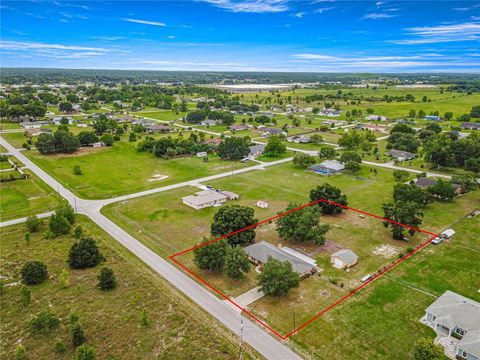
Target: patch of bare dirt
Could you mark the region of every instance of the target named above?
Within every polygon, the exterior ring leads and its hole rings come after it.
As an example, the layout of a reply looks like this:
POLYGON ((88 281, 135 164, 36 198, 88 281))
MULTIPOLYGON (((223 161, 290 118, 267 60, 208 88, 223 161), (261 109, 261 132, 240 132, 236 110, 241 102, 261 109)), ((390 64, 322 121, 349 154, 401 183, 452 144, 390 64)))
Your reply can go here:
POLYGON ((398 255, 402 250, 401 248, 395 247, 391 245, 382 245, 373 249, 372 252, 373 254, 378 256, 382 256, 386 258, 390 258, 398 255))

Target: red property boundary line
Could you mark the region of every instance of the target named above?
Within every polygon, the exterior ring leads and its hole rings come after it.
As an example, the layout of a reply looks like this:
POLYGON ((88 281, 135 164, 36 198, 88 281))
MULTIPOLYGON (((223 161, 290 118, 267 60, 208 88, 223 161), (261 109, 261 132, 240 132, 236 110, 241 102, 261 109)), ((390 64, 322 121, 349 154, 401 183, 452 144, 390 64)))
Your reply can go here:
POLYGON ((231 233, 200 244, 169 256, 170 260, 215 292, 274 334, 282 340, 285 340, 307 326, 318 318, 349 298, 350 297, 408 258, 428 245, 438 234, 417 228, 378 216, 361 210, 346 206, 324 199, 320 199, 315 201, 308 203, 293 209, 231 233), (376 218, 381 220, 423 233, 431 236, 430 239, 416 247, 410 252, 401 257, 378 273, 369 280, 354 289, 331 305, 321 311, 286 335, 282 335, 259 319, 245 308, 235 302, 201 277, 193 271, 186 267, 175 258, 183 255, 196 249, 229 237, 247 230, 256 228, 271 221, 302 209, 319 203, 323 202, 340 207, 347 210, 352 210, 361 214, 376 218))

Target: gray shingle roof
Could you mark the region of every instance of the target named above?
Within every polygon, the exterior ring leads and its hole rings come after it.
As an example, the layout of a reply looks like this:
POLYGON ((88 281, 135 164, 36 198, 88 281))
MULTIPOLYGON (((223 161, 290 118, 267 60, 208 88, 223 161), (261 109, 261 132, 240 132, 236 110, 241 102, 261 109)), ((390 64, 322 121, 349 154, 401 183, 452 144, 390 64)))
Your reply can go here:
POLYGON ((350 264, 356 262, 358 259, 358 257, 352 250, 348 249, 342 249, 332 254, 332 256, 336 256, 343 260, 345 263, 350 264))
POLYGON ((244 248, 245 251, 249 256, 262 263, 266 263, 269 257, 282 261, 286 261, 290 262, 294 271, 301 275, 302 275, 312 270, 315 266, 295 256, 280 249, 265 241, 260 241, 244 248))
POLYGON ((438 318, 443 317, 448 318, 453 321, 455 325, 467 331, 474 330, 480 330, 480 303, 462 296, 451 291, 447 291, 426 309, 426 312, 434 315, 438 318))

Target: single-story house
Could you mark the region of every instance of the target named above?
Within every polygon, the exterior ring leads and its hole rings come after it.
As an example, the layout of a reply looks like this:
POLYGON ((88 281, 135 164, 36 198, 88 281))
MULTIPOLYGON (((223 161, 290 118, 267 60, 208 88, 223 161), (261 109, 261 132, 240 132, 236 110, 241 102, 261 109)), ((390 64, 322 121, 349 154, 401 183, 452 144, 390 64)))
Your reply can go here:
POLYGON ((77 122, 76 126, 81 128, 85 128, 88 127, 88 124, 81 122, 77 122))
POLYGON ((286 135, 286 134, 282 129, 272 128, 262 128, 261 131, 261 135, 264 136, 280 135, 286 135))
POLYGON ((141 125, 145 127, 149 125, 152 125, 156 123, 155 121, 147 119, 135 119, 133 122, 134 125, 141 125))
POLYGON ((467 122, 463 122, 461 126, 462 129, 479 130, 480 130, 480 123, 467 122))
POLYGON ((232 131, 241 131, 249 129, 247 128, 249 127, 245 124, 233 124, 229 126, 229 129, 232 131))
POLYGON ((58 126, 58 125, 62 124, 62 119, 66 118, 69 125, 73 124, 74 121, 72 117, 58 116, 55 117, 53 117, 52 120, 53 124, 58 126))
POLYGON ((91 145, 95 148, 99 148, 105 145, 103 142, 96 142, 91 145))
POLYGON ((207 126, 213 126, 218 124, 217 120, 208 119, 201 121, 201 123, 199 124, 207 126))
POLYGON ((315 260, 303 255, 292 249, 285 250, 281 247, 277 247, 265 241, 260 241, 244 248, 250 260, 254 263, 261 266, 267 262, 270 257, 282 261, 287 261, 291 264, 294 271, 302 277, 306 277, 316 272, 317 267, 315 260))
MULTIPOLYGON (((415 184, 421 188, 426 189, 436 184, 438 180, 434 178, 421 177, 416 180, 415 184)), ((461 186, 457 184, 452 184, 453 189, 454 189, 456 194, 461 194, 462 190, 461 186)))
POLYGON ((77 113, 82 111, 82 109, 80 105, 81 104, 72 104, 72 108, 74 112, 78 112, 77 113))
POLYGON ((376 115, 372 114, 365 117, 365 120, 370 121, 385 121, 389 119, 388 117, 380 115, 376 115))
POLYGON ((432 115, 428 115, 424 117, 424 120, 431 121, 439 121, 441 120, 440 116, 432 115))
POLYGON ((454 341, 456 354, 457 359, 474 360, 480 359, 480 303, 448 290, 435 300, 425 311, 425 315, 422 320, 436 331, 438 335, 443 337, 447 336, 448 338, 453 337, 460 341, 454 341))
POLYGON ((249 156, 252 157, 256 157, 262 155, 266 146, 266 144, 255 144, 257 145, 253 145, 249 146, 250 151, 249 156))
POLYGON ((331 126, 338 126, 345 125, 346 123, 346 121, 338 120, 327 120, 323 122, 323 124, 331 126))
POLYGON ((330 117, 336 117, 340 116, 340 110, 332 109, 323 108, 318 114, 318 115, 330 117))
POLYGON ((238 200, 239 198, 239 194, 229 191, 222 191, 221 193, 226 196, 227 196, 228 201, 229 200, 238 200))
POLYGON ((161 132, 167 132, 171 131, 171 127, 167 125, 159 124, 151 124, 153 125, 149 125, 145 126, 145 128, 148 133, 161 132))
POLYGON ((346 269, 355 266, 358 262, 358 257, 352 250, 348 249, 343 249, 336 252, 331 255, 331 262, 333 266, 339 269, 346 269))
POLYGON ((369 124, 363 124, 361 127, 361 129, 375 131, 383 133, 387 133, 387 125, 375 124, 367 123, 369 124))
POLYGON ((123 115, 118 117, 117 121, 120 123, 129 123, 135 121, 135 117, 131 115, 127 114, 128 115, 123 115))
POLYGON ((194 195, 190 195, 182 198, 183 203, 197 210, 212 206, 219 206, 223 203, 227 201, 228 197, 222 193, 210 190, 205 190, 198 192, 194 195))
POLYGON ((326 160, 319 164, 315 164, 308 167, 308 171, 323 175, 331 175, 341 173, 345 168, 345 166, 340 162, 336 160, 326 160))
POLYGON ((410 152, 393 149, 388 152, 388 155, 394 158, 399 161, 407 161, 412 159, 415 158, 416 155, 414 153, 410 153, 410 152))
POLYGON ((30 129, 38 129, 42 127, 43 126, 48 125, 48 122, 44 121, 37 121, 33 122, 22 122, 19 124, 22 128, 27 130, 30 129))
POLYGON ((220 144, 222 140, 219 138, 214 138, 212 139, 208 139, 204 141, 204 143, 215 147, 220 145, 220 144))
POLYGON ((311 139, 310 136, 302 135, 294 135, 296 136, 291 136, 286 139, 289 142, 298 143, 296 144, 303 143, 310 143, 311 139))

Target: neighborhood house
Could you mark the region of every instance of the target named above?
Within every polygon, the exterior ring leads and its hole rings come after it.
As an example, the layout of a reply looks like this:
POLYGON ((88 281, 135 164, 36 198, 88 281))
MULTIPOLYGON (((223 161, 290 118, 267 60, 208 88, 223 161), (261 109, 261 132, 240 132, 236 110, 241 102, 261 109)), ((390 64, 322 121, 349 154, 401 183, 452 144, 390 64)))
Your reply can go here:
POLYGON ((205 190, 198 192, 194 195, 190 195, 182 198, 183 203, 197 210, 212 206, 219 206, 227 201, 228 197, 222 193, 210 190, 205 190))
POLYGON ((425 314, 422 321, 435 330, 439 338, 447 338, 454 344, 455 355, 458 359, 471 360, 476 360, 480 359, 480 303, 460 295, 448 290, 443 294, 425 310, 425 314))
POLYGON ((249 154, 250 157, 256 157, 262 155, 266 146, 265 144, 259 144, 255 145, 249 146, 250 151, 249 154))
POLYGON ((308 171, 323 175, 327 175, 327 176, 340 173, 346 168, 343 164, 336 160, 326 160, 319 164, 315 164, 308 167, 308 171))
POLYGON ((287 140, 289 142, 298 143, 296 144, 303 143, 310 143, 311 139, 310 136, 301 135, 299 136, 295 136, 287 137, 286 141, 287 140))
POLYGON ((352 250, 348 249, 343 249, 336 252, 331 255, 331 262, 333 266, 339 269, 346 269, 355 266, 358 262, 358 257, 352 250))
POLYGON ((365 120, 370 121, 385 121, 389 119, 388 117, 380 115, 376 115, 372 114, 365 117, 365 120))
POLYGON ((415 158, 416 155, 414 153, 410 153, 410 152, 392 149, 388 153, 388 155, 395 159, 399 161, 407 161, 412 159, 415 158))
POLYGON ((306 277, 316 272, 317 267, 316 265, 316 261, 292 249, 279 246, 277 247, 265 241, 260 241, 244 248, 250 260, 257 265, 261 266, 267 262, 270 257, 282 261, 287 261, 291 264, 294 271, 302 277, 306 277))

